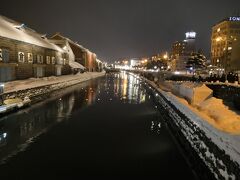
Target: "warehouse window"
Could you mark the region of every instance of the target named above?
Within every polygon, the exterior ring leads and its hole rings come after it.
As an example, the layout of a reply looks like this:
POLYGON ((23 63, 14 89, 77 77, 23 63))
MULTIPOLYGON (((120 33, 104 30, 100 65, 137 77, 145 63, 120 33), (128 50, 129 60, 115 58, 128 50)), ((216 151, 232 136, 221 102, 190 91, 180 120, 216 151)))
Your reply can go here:
POLYGON ((18 52, 18 61, 22 63, 24 63, 25 59, 25 57, 24 52, 18 52))
POLYGON ((52 60, 52 64, 55 64, 55 57, 53 55, 52 60))
POLYGON ((2 49, 0 49, 0 62, 4 61, 3 60, 2 53, 2 49))
POLYGON ((51 62, 50 56, 46 56, 46 64, 50 64, 51 62))
POLYGON ((28 53, 28 63, 33 63, 33 54, 32 53, 28 53))
POLYGON ((40 63, 43 64, 43 57, 44 56, 40 55, 40 63))
POLYGON ((43 64, 43 56, 41 55, 37 55, 37 63, 39 64, 43 64))

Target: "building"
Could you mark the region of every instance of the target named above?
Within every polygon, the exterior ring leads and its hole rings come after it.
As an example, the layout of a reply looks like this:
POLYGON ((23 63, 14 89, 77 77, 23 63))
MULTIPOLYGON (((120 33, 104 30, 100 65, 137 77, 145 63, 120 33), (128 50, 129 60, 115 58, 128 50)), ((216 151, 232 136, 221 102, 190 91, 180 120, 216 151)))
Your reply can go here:
POLYGON ((12 20, 3 16, 0 16, 0 82, 10 81, 17 79, 24 79, 32 77, 42 77, 46 76, 68 74, 69 72, 69 58, 68 54, 65 50, 54 44, 49 41, 46 37, 46 35, 40 34, 21 23, 12 20))
POLYGON ((232 49, 230 55, 230 71, 238 71, 239 73, 240 69, 240 39, 235 41, 234 41, 232 45, 232 49))
POLYGON ((196 38, 196 32, 191 31, 186 33, 185 34, 185 39, 182 41, 178 41, 174 42, 172 46, 171 59, 172 64, 171 69, 172 70, 185 71, 186 69, 186 63, 193 52, 196 52, 195 40, 196 38))
POLYGON ((240 69, 239 63, 240 59, 239 43, 240 39, 240 17, 230 17, 221 21, 212 27, 211 46, 211 64, 220 68, 223 68, 228 72, 232 70, 240 69))
POLYGON ((73 60, 73 61, 78 63, 85 67, 87 71, 94 72, 94 71, 98 71, 99 67, 97 67, 98 63, 97 62, 97 58, 96 54, 85 48, 77 43, 66 37, 65 37, 59 33, 56 33, 50 38, 52 42, 58 45, 69 47, 69 49, 68 50, 72 53, 70 54, 75 55, 71 57, 76 59, 73 60), (64 45, 60 45, 62 44, 62 41, 64 45))
POLYGON ((51 39, 50 38, 50 42, 55 44, 66 51, 67 51, 69 58, 69 65, 71 69, 72 74, 75 74, 79 72, 84 72, 84 71, 86 68, 82 65, 79 63, 74 60, 76 60, 75 55, 71 47, 71 43, 74 43, 73 42, 66 38, 56 39, 58 38, 54 39, 55 38, 51 39))
POLYGON ((173 43, 172 48, 172 55, 173 57, 180 56, 186 54, 185 50, 186 50, 187 43, 184 41, 177 41, 173 43))
POLYGON ((143 62, 141 58, 134 58, 130 59, 130 68, 136 69, 137 68, 141 67, 143 62))

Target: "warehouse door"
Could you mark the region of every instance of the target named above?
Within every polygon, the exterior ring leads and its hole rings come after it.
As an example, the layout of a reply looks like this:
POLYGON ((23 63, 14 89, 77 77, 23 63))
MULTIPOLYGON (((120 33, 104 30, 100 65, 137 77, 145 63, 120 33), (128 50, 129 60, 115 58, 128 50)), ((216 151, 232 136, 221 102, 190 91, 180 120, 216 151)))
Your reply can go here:
POLYGON ((61 67, 56 67, 56 76, 61 76, 61 67))
POLYGON ((34 68, 35 72, 34 70, 34 76, 37 78, 44 77, 44 68, 42 67, 36 67, 34 68))
POLYGON ((2 49, 2 58, 4 63, 8 63, 9 61, 9 51, 5 49, 2 49))
POLYGON ((14 80, 13 72, 14 68, 10 67, 0 67, 0 82, 4 82, 14 80))

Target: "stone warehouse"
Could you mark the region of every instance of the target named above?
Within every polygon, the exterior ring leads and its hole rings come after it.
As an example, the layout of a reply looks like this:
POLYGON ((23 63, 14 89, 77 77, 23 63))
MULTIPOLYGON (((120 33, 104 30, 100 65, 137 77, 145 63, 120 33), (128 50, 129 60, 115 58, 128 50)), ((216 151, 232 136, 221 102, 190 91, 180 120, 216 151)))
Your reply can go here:
POLYGON ((49 39, 44 34, 40 34, 21 23, 15 21, 3 16, 0 16, 0 82, 12 81, 13 80, 25 79, 33 77, 37 78, 51 76, 57 76, 69 74, 78 72, 81 70, 96 71, 98 70, 97 65, 100 65, 99 61, 96 61, 96 55, 87 50, 81 46, 71 41, 67 38, 63 39, 64 38, 59 39, 60 36, 56 35, 49 39))
POLYGON ((92 72, 97 71, 101 71, 102 69, 102 63, 99 59, 98 61, 96 54, 85 48, 77 43, 66 37, 65 37, 59 33, 55 33, 50 39, 50 41, 61 47, 65 48, 69 52, 74 55, 71 57, 75 57, 76 58, 72 60, 80 64, 86 68, 86 70, 92 72))
POLYGON ((0 75, 0 81, 4 82, 13 80, 18 79, 24 79, 34 77, 42 77, 47 76, 68 74, 70 73, 69 60, 68 53, 64 50, 54 44, 50 43, 46 36, 38 33, 22 24, 2 16, 0 16, 0 75))

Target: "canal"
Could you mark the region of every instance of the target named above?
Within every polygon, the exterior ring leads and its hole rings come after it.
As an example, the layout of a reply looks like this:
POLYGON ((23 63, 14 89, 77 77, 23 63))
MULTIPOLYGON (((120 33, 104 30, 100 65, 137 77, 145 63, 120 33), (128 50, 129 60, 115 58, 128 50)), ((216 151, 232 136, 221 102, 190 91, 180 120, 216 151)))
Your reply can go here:
POLYGON ((179 179, 196 179, 191 169, 187 164, 173 138, 165 125, 160 113, 156 109, 151 97, 140 84, 138 79, 131 75, 124 73, 110 75, 104 77, 73 86, 69 88, 52 93, 45 101, 34 105, 28 108, 1 118, 0 123, 0 179, 52 178, 63 177, 67 178, 74 177, 107 177, 111 176, 120 177, 143 177, 143 176, 172 179, 177 177, 179 179))

